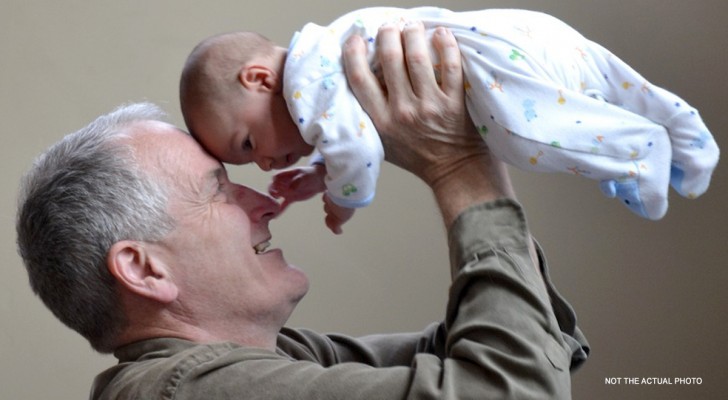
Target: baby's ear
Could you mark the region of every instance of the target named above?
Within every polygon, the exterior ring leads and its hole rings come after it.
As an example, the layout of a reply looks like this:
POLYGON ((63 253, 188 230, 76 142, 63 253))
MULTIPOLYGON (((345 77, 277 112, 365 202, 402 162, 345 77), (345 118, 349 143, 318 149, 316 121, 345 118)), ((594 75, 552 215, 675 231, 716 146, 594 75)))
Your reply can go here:
POLYGON ((275 92, 279 90, 279 86, 278 77, 275 71, 264 65, 258 64, 246 64, 241 70, 238 77, 241 84, 247 89, 253 91, 258 91, 275 92))

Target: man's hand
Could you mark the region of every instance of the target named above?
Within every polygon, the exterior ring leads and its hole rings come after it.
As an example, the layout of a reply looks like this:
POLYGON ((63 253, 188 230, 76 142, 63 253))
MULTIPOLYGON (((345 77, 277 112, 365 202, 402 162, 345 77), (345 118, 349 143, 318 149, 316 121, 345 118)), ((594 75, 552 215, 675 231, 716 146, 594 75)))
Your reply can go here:
POLYGON ((435 184, 453 168, 469 157, 487 152, 487 148, 475 130, 465 108, 464 90, 460 53, 454 38, 448 30, 440 27, 433 36, 433 43, 440 55, 440 68, 441 84, 437 83, 431 62, 422 24, 414 23, 406 26, 401 33, 396 26, 385 26, 379 29, 377 55, 381 64, 386 89, 380 87, 378 82, 365 70, 361 69, 361 58, 365 57, 362 44, 356 36, 348 41, 344 50, 347 76, 357 98, 374 121, 384 145, 387 161, 413 172, 428 184, 435 184))
POLYGON ((348 81, 361 105, 371 117, 382 139, 387 160, 415 174, 431 187, 437 199, 447 226, 467 207, 481 202, 514 195, 505 166, 491 155, 487 146, 475 129, 465 107, 464 82, 459 49, 452 33, 445 28, 438 28, 433 36, 433 44, 440 58, 440 84, 435 78, 422 23, 414 23, 406 26, 401 32, 394 26, 385 26, 380 29, 377 39, 377 51, 386 88, 382 88, 368 67, 365 44, 360 37, 351 37, 344 46, 344 63, 348 81))

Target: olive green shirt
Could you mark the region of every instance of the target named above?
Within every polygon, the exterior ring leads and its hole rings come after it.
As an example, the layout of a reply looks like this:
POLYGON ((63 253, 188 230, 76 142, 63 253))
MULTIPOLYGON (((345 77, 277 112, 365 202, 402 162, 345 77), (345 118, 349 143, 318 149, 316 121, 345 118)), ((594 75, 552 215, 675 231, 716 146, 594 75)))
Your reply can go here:
POLYGON ((567 399, 571 397, 570 371, 586 359, 588 345, 576 326, 574 311, 550 285, 545 261, 539 251, 543 280, 533 267, 527 246, 530 237, 521 207, 508 199, 474 206, 459 216, 449 231, 449 240, 452 280, 445 321, 413 334, 387 334, 355 338, 342 335, 323 335, 304 329, 282 329, 276 351, 241 346, 233 343, 197 343, 171 338, 150 339, 121 347, 114 353, 120 362, 98 376, 91 391, 91 399, 298 399, 501 399, 567 399))

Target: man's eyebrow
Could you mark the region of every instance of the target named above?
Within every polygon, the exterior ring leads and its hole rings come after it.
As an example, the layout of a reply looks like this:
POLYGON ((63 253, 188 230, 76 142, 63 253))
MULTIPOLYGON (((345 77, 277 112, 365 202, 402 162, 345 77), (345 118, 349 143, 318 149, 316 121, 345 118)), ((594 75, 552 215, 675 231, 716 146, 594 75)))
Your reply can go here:
POLYGON ((224 167, 220 166, 211 172, 212 176, 214 176, 215 179, 219 179, 220 177, 225 175, 226 172, 224 167))
POLYGON ((217 190, 217 186, 220 180, 220 177, 225 175, 225 168, 221 166, 212 170, 211 170, 204 175, 204 181, 203 183, 204 187, 214 187, 214 190, 217 190))

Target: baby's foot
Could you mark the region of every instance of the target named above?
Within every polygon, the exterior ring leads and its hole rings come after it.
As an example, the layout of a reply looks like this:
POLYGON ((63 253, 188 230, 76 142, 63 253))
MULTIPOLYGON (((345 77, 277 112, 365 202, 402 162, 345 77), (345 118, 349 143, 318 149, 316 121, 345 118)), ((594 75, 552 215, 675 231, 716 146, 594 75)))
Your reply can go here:
POLYGON ((696 111, 692 111, 679 113, 668 121, 667 126, 672 142, 672 156, 670 184, 679 194, 687 198, 695 198, 701 195, 708 189, 712 173, 716 166, 719 158, 719 150, 717 144, 696 111))
POLYGON ((617 198, 634 213, 644 218, 655 220, 662 218, 665 214, 668 207, 667 194, 667 182, 651 182, 656 186, 652 187, 645 184, 648 180, 642 179, 645 176, 637 176, 634 178, 630 178, 606 180, 600 182, 600 188, 605 195, 610 198, 617 198))

